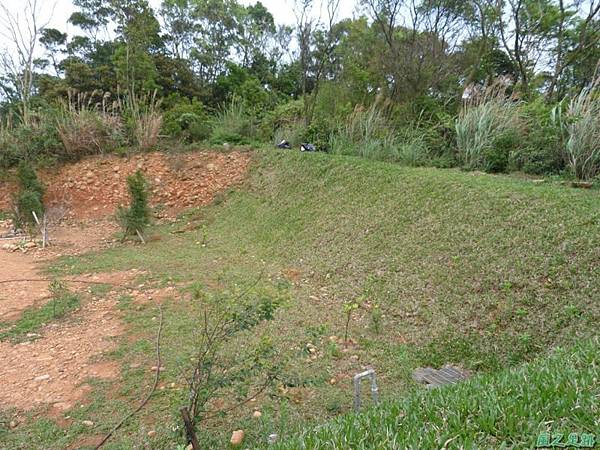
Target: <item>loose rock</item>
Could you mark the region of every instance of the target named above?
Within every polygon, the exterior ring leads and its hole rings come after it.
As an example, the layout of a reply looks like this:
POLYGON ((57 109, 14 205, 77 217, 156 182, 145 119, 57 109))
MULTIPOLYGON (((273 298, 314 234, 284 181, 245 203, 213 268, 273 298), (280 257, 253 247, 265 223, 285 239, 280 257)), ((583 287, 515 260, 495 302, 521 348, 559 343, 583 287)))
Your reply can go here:
POLYGON ((232 434, 230 442, 233 446, 237 446, 241 445, 244 439, 244 431, 242 430, 237 430, 232 433, 232 434))

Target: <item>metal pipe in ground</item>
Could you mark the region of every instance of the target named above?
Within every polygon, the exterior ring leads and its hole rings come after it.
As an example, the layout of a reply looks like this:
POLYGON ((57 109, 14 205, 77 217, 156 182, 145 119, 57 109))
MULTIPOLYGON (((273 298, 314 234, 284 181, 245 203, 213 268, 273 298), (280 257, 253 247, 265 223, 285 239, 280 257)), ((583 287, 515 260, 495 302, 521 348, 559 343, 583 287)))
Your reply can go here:
POLYGON ((353 378, 354 390, 354 408, 355 412, 359 412, 361 405, 361 396, 360 398, 361 390, 361 381, 366 378, 369 378, 371 382, 371 395, 373 402, 377 404, 379 400, 378 388, 376 380, 376 375, 374 369, 369 369, 365 371, 355 375, 353 378))

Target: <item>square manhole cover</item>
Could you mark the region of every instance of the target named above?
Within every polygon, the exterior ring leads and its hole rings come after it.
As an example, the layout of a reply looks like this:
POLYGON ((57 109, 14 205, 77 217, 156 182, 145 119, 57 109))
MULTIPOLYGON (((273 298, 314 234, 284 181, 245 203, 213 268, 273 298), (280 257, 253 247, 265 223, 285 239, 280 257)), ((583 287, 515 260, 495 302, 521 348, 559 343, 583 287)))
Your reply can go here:
POLYGON ((470 377, 470 373, 464 369, 451 365, 447 365, 439 369, 434 369, 430 367, 416 369, 413 374, 413 379, 418 382, 425 385, 429 388, 433 388, 450 384, 455 384, 470 377))

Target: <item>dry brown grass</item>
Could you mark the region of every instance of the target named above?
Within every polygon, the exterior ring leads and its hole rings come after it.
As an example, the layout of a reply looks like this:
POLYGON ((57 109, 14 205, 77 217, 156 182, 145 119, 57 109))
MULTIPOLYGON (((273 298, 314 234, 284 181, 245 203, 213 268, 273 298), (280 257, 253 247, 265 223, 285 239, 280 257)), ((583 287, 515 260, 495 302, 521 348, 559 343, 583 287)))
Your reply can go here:
POLYGON ((110 102, 110 93, 105 93, 100 102, 93 102, 97 95, 94 91, 90 94, 70 92, 68 102, 62 104, 62 113, 57 122, 57 130, 66 152, 67 159, 77 159, 83 156, 94 154, 103 154, 115 148, 123 139, 123 128, 118 102, 110 102))
POLYGON ((157 92, 155 91, 151 94, 146 94, 138 96, 134 94, 128 96, 126 104, 133 122, 132 126, 132 130, 136 143, 140 150, 147 151, 156 147, 159 138, 163 120, 163 117, 160 111, 160 99, 157 98, 157 92))

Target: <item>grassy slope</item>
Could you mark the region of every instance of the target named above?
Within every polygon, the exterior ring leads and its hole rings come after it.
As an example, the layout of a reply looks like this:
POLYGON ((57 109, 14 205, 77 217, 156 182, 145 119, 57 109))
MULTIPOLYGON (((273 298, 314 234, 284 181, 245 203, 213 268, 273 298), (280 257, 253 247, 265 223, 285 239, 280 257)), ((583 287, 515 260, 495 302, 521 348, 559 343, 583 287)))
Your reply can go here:
MULTIPOLYGON (((480 175, 452 170, 414 169, 364 160, 326 155, 262 151, 247 187, 228 196, 226 202, 189 215, 180 222, 157 230, 163 238, 144 246, 123 246, 96 254, 63 260, 53 271, 59 274, 139 268, 146 269, 145 287, 173 282, 201 282, 208 291, 238 292, 259 280, 256 297, 267 295, 287 299, 272 321, 261 324, 239 338, 249 347, 268 337, 277 349, 281 370, 278 387, 256 403, 204 425, 202 437, 213 448, 228 439, 231 429, 246 428, 249 446, 263 442, 271 431, 284 436, 299 422, 319 421, 351 409, 350 377, 366 366, 374 366, 379 375, 383 398, 388 400, 415 389, 410 373, 417 366, 456 363, 484 373, 542 356, 557 345, 567 345, 596 334, 600 293, 600 202, 597 191, 579 191, 556 185, 538 185, 509 177, 480 175), (345 348, 329 338, 344 335, 343 301, 362 302, 350 325, 350 335, 358 343, 345 348), (252 405, 264 411, 261 420, 251 419, 252 405), (318 349, 317 355, 311 359, 306 347, 309 342, 318 349), (184 228, 194 230, 181 234, 169 233, 184 228)), ((131 360, 151 361, 156 311, 150 306, 136 307, 124 301, 123 310, 132 332, 113 357, 122 360, 124 379, 116 397, 108 392, 116 388, 98 385, 95 402, 76 414, 103 424, 95 433, 107 429, 124 408, 124 402, 136 402, 151 382, 151 374, 128 368, 131 360)), ((155 398, 150 408, 121 432, 113 448, 145 441, 156 448, 166 448, 178 439, 179 434, 170 430, 185 392, 164 390, 155 398), (158 436, 150 441, 144 433, 150 427, 158 428, 158 436)), ((165 383, 181 381, 177 369, 199 316, 184 303, 175 301, 166 305, 165 356, 166 362, 165 383)), ((83 430, 71 426, 60 442, 70 442, 83 430)), ((237 390, 251 389, 256 380, 247 380, 237 390)))
POLYGON ((481 376, 459 385, 429 391, 421 391, 361 414, 345 416, 270 448, 274 450, 323 449, 417 449, 451 448, 482 449, 533 448, 541 432, 563 433, 563 444, 571 432, 597 434, 600 426, 600 381, 600 361, 598 353, 599 341, 588 341, 572 350, 555 351, 551 356, 512 370, 507 370, 493 376, 481 376))

